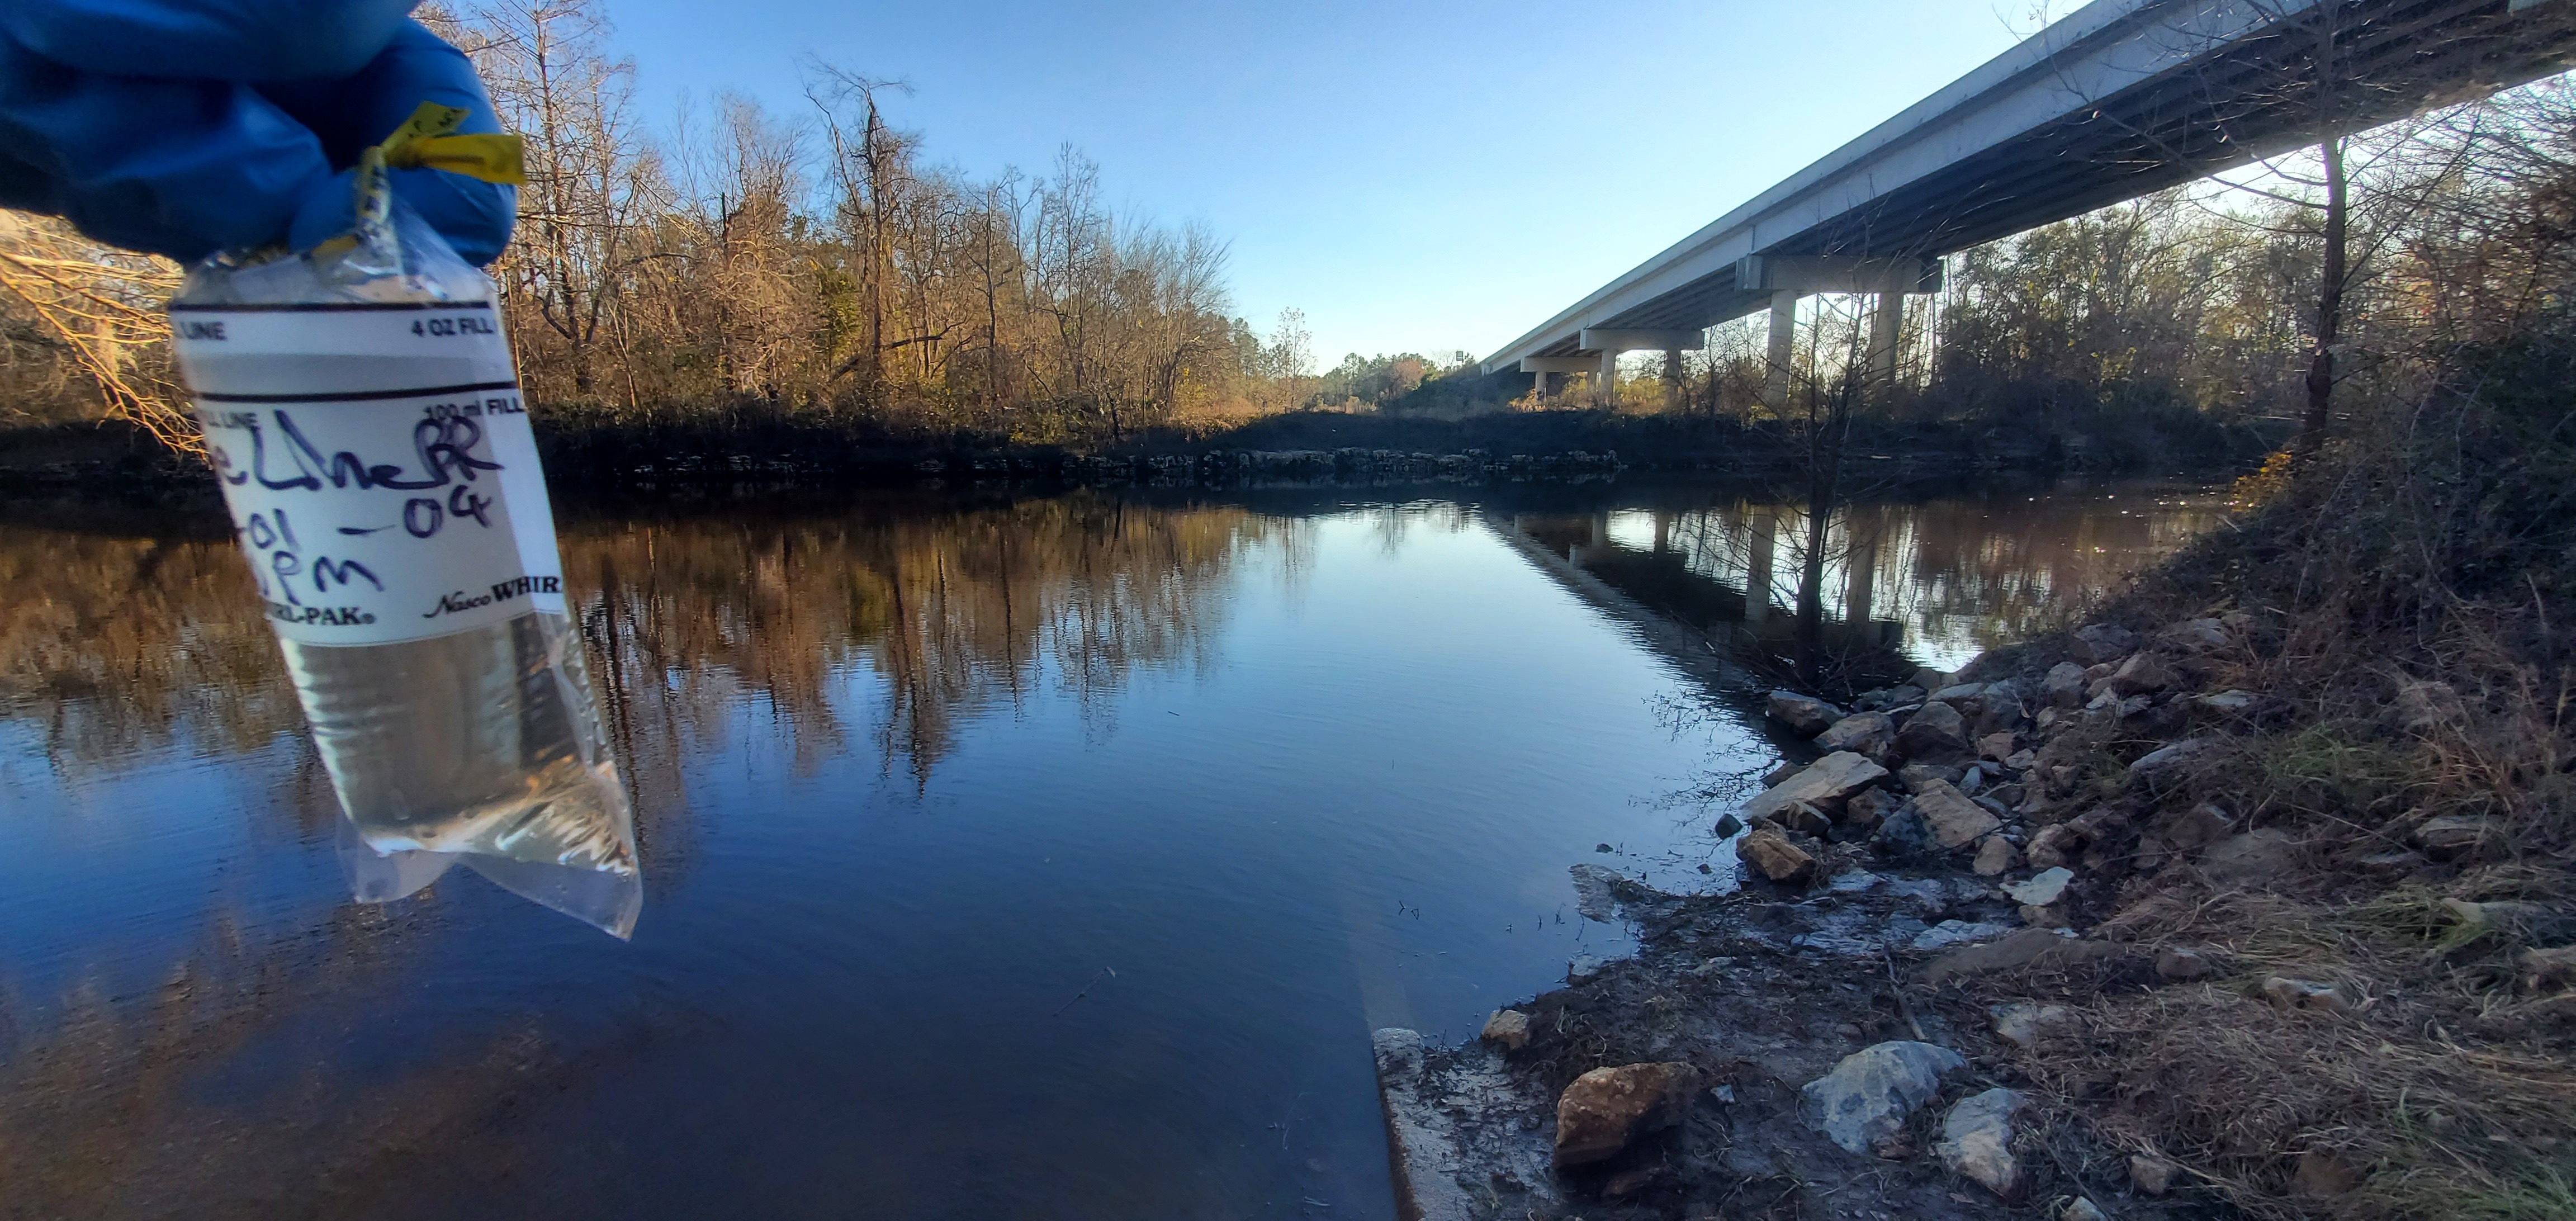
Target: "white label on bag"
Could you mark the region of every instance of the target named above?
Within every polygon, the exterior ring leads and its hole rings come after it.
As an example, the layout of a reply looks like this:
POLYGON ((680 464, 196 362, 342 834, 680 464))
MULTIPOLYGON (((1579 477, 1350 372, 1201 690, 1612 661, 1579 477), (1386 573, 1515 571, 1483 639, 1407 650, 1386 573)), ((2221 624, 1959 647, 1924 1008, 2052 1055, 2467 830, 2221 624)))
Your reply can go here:
POLYGON ((272 625, 280 637, 309 645, 369 645, 430 638, 496 624, 532 610, 566 609, 551 514, 531 432, 495 309, 490 302, 197 308, 172 306, 178 360, 195 402, 195 414, 272 625))

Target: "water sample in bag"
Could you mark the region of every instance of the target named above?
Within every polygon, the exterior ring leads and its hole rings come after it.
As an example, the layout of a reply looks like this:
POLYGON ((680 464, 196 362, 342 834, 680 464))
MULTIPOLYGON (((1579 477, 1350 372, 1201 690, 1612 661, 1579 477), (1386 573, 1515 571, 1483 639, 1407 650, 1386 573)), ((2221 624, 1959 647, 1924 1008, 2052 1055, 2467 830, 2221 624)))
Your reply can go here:
MULTIPOLYGON (((339 850, 360 901, 400 899, 460 862, 509 890, 625 938, 641 910, 641 892, 628 795, 605 741, 579 635, 568 615, 549 501, 491 281, 390 196, 377 149, 360 168, 357 229, 308 253, 215 257, 193 267, 170 309, 178 356, 208 453, 346 823, 339 850)), ((439 116, 426 106, 405 131, 436 130, 439 116)))

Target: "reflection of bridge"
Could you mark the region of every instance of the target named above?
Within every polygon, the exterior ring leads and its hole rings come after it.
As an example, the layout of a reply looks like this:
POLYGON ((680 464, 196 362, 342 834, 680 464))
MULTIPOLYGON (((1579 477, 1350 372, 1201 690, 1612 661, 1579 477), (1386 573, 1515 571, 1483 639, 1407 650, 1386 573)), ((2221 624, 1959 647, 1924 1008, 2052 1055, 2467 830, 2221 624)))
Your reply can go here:
POLYGON ((1698 349, 1702 328, 1770 309, 1774 402, 1783 395, 1796 298, 1804 292, 1878 293, 1871 357, 1891 375, 1904 294, 1938 289, 1940 255, 2284 152, 2334 131, 2362 130, 2433 104, 2539 78, 2576 61, 2576 4, 2563 0, 2096 0, 1611 282, 1489 357, 1484 371, 1594 372, 1612 369, 1621 351, 1698 349))
POLYGON ((1816 653, 1836 658, 1838 666, 1900 678, 1914 667, 1901 653, 1904 625, 1872 616, 1879 542, 1867 533, 1836 541, 1817 574, 1821 589, 1839 590, 1815 624, 1802 624, 1795 613, 1797 587, 1804 573, 1797 518, 1769 506, 1738 503, 1683 510, 1651 509, 1652 539, 1626 542, 1615 539, 1609 510, 1580 513, 1488 513, 1487 522, 1497 535, 1562 585, 1640 630, 1650 643, 1698 676, 1724 686, 1749 687, 1755 676, 1777 675, 1816 653))

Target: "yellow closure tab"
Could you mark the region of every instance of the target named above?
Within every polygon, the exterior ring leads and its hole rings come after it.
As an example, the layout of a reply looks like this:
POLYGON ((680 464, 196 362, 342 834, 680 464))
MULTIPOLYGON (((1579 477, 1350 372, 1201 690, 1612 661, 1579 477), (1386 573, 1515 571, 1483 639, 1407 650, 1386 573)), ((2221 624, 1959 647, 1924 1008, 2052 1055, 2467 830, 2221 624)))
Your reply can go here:
POLYGON ((496 184, 525 185, 522 143, 520 136, 504 134, 450 134, 469 115, 467 109, 425 102, 379 146, 385 165, 391 168, 427 168, 453 172, 496 184))

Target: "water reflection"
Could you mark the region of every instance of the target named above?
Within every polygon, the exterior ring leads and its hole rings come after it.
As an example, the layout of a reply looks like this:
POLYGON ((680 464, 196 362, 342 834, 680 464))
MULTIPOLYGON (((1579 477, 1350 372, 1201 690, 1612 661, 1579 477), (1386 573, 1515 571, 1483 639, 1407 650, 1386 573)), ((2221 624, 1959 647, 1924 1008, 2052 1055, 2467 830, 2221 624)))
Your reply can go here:
MULTIPOLYGON (((328 795, 231 544, 77 511, 0 513, 0 1182, 34 1215, 701 1215, 1221 1216, 1386 1215, 1366 1030, 1390 1022, 1463 1035, 1498 1001, 1548 985, 1573 952, 1616 951, 1621 933, 1571 913, 1564 867, 1588 859, 1673 884, 1721 885, 1726 864, 1700 816, 1653 803, 1710 764, 1770 759, 1757 719, 1668 731, 1658 711, 1722 681, 1708 639, 1775 643, 1807 564, 1803 518, 1738 490, 1582 488, 1388 504, 1280 491, 1209 503, 1175 491, 1129 497, 787 497, 567 511, 565 564, 636 799, 651 911, 632 946, 611 947, 464 878, 382 911, 341 903, 328 795)), ((2206 510, 2179 504, 2125 517, 2127 491, 1879 504, 1837 516, 1821 565, 1839 635, 1890 656, 1949 665, 2179 539, 2206 510)))
POLYGON ((1806 506, 1760 496, 1652 495, 1579 513, 1513 513, 1496 524, 1676 623, 1695 629, 1760 681, 1791 682, 1835 692, 1900 681, 1919 665, 1954 670, 1986 649, 2046 632, 2116 588, 2124 579, 2218 524, 2224 498, 2201 486, 2067 485, 1844 507, 1831 515, 1815 553, 1806 506))

